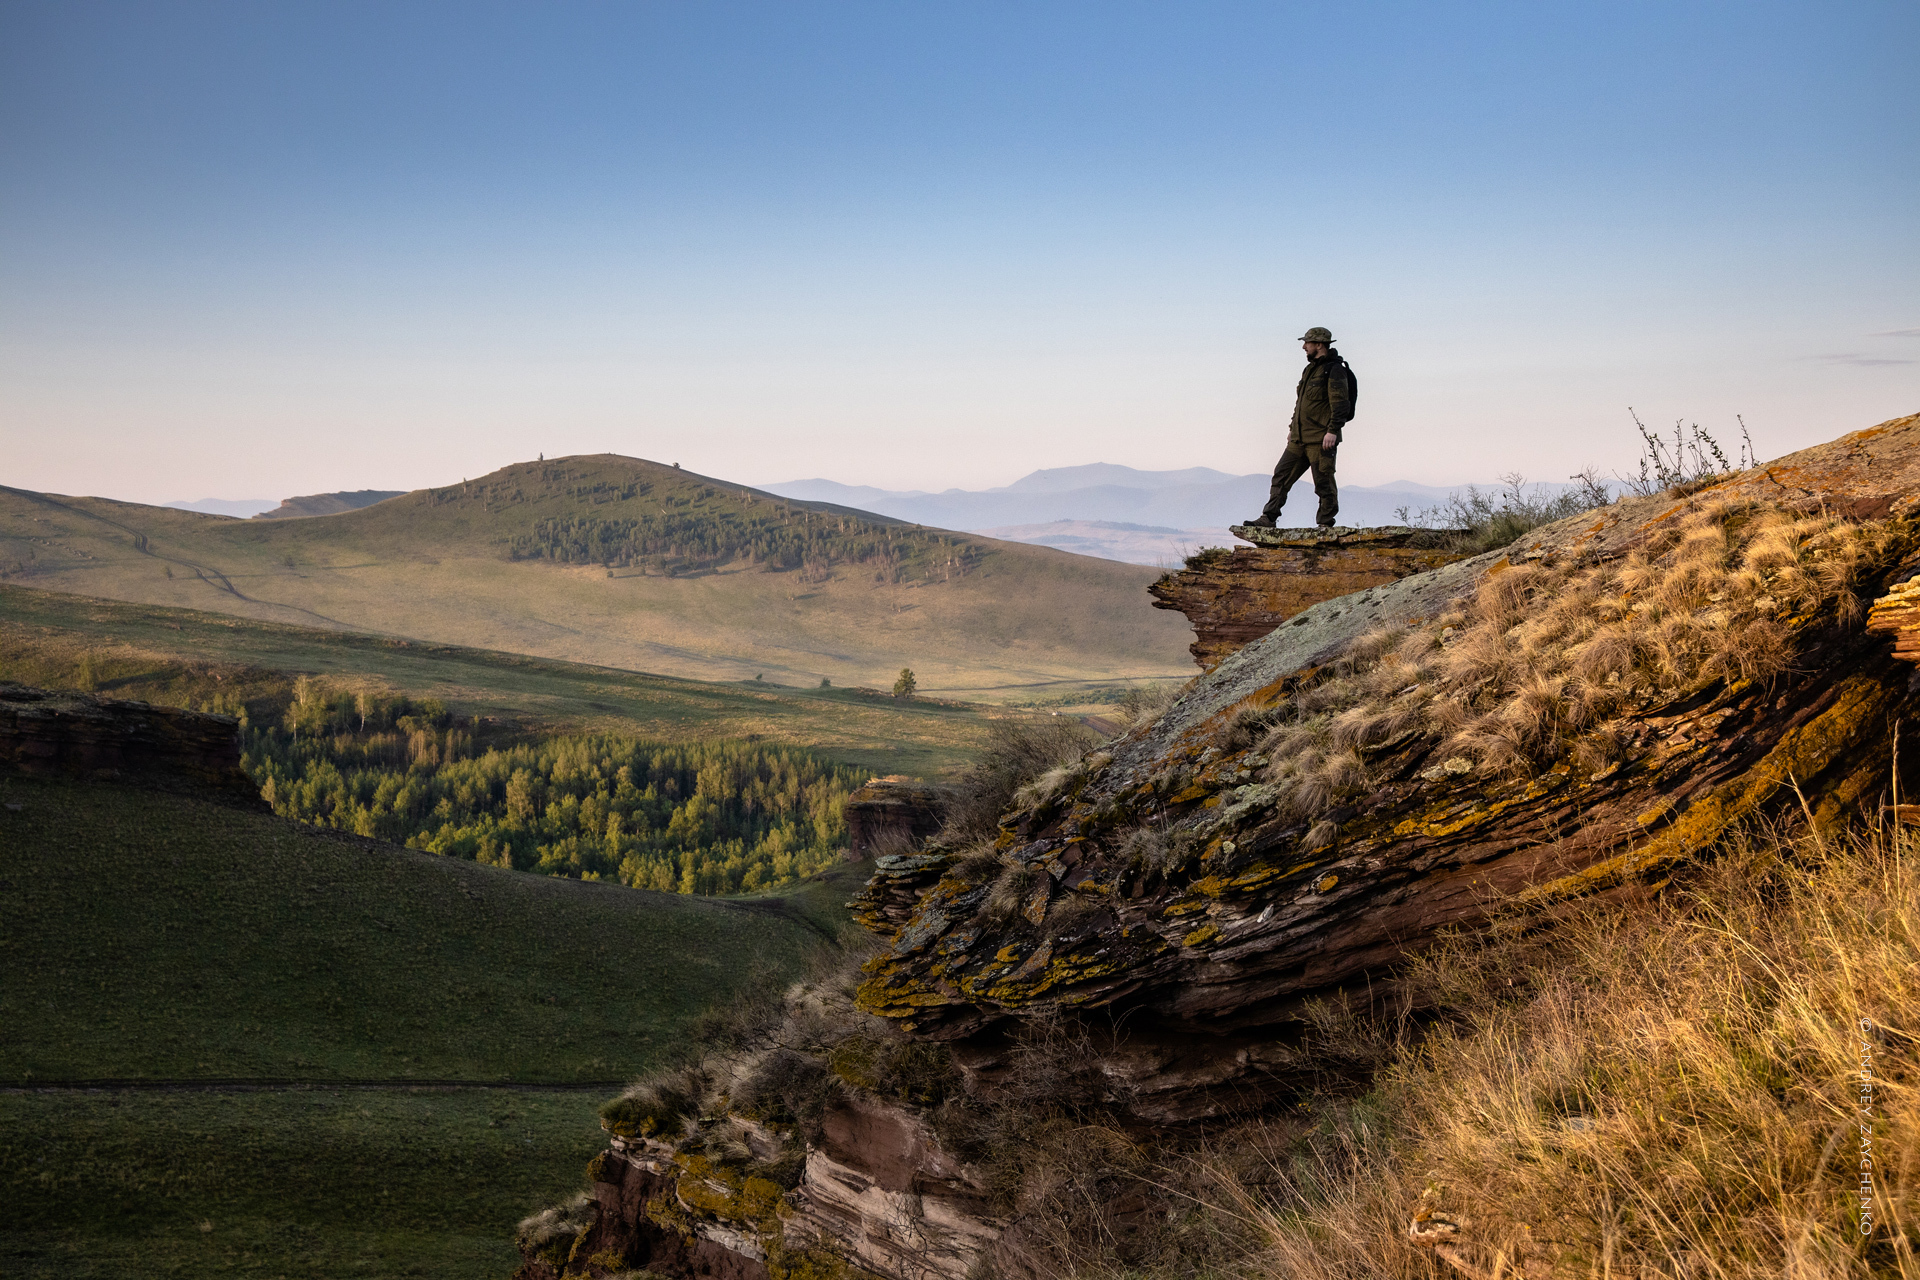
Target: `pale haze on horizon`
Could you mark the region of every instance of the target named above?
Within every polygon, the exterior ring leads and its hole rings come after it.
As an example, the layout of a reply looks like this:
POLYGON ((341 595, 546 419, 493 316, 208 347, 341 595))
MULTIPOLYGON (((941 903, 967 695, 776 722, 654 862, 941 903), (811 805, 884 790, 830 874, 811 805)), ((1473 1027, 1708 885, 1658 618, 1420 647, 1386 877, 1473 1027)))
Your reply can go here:
POLYGON ((1920 409, 1920 111, 1909 86, 1920 11, 1906 3, 1525 5, 518 3, 11 3, 0 17, 0 484, 152 502, 439 485, 544 455, 617 451, 756 485, 815 477, 905 491, 1002 486, 1035 469, 1089 463, 1263 472, 1277 456, 1306 326, 1329 325, 1364 388, 1340 466, 1347 483, 1448 483, 1628 468, 1638 448, 1627 406, 1656 428, 1684 417, 1737 444, 1741 414, 1764 458, 1920 409))

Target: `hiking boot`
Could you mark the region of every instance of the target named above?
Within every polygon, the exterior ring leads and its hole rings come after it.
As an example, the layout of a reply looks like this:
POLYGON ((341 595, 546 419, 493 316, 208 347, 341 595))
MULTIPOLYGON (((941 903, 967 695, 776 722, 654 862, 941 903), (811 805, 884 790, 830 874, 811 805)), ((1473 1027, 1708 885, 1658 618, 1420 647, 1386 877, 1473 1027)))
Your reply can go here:
POLYGON ((1274 517, 1262 515, 1253 519, 1245 521, 1241 527, 1266 528, 1276 528, 1276 522, 1274 517))

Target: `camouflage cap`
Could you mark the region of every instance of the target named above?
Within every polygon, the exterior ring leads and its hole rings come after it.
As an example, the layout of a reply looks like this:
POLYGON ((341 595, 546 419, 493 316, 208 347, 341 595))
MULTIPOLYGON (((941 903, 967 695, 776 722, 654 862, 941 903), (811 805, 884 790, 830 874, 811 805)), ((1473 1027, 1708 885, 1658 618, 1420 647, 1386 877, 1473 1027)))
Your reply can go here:
POLYGON ((1335 341, 1329 329, 1317 326, 1308 329, 1298 341, 1331 344, 1335 341))

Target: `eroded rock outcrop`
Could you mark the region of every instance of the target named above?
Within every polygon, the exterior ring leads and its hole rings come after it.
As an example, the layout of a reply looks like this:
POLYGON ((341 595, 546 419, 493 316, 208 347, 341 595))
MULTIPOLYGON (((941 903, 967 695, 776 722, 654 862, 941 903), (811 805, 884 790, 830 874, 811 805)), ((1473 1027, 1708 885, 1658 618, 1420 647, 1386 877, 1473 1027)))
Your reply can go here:
POLYGON ((1889 778, 1892 723, 1915 710, 1907 674, 1882 636, 1864 629, 1862 602, 1920 571, 1920 418, 1909 417, 1676 496, 1630 499, 1536 531, 1510 548, 1315 605, 1217 664, 1157 722, 1112 744, 1049 795, 1006 817, 997 867, 921 864, 921 895, 861 993, 862 1005, 914 1035, 952 1042, 963 1061, 988 1070, 1010 1029, 1035 1016, 1077 1015, 1112 1038, 1111 1060, 1128 1106, 1141 1120, 1171 1125, 1216 1114, 1287 1084, 1298 1063, 1287 1034, 1307 999, 1346 985, 1390 982, 1396 960, 1443 930, 1566 898, 1655 882, 1738 820, 1794 808, 1830 824, 1877 801, 1889 778), (995 918, 989 899, 1019 904, 995 918))
POLYGON ((787 993, 778 1019, 744 1036, 733 1035, 685 1068, 641 1083, 601 1110, 610 1146, 589 1165, 590 1193, 521 1223, 519 1243, 527 1259, 517 1280, 619 1275, 638 1269, 664 1275, 749 1280, 852 1280, 872 1276, 917 1280, 964 1280, 1001 1237, 1005 1224, 980 1171, 942 1143, 929 1116, 958 1081, 947 1056, 904 1041, 853 1007, 850 973, 822 983, 799 983, 787 993))
MULTIPOLYGON (((1172 1141, 1260 1111, 1330 1068, 1306 1029, 1328 998, 1392 993, 1399 963, 1442 930, 1543 911, 1574 897, 1648 893, 1739 821, 1791 811, 1824 828, 1878 807, 1890 779, 1892 726, 1920 709, 1906 660, 1920 570, 1920 416, 1896 421, 1690 491, 1627 500, 1539 530, 1511 547, 1315 602, 1218 662, 1159 717, 1029 786, 990 844, 883 856, 853 910, 888 946, 867 968, 856 1009, 824 1008, 806 1045, 782 1030, 731 1085, 670 1113, 672 1141, 639 1133, 662 1095, 642 1095, 595 1175, 593 1212, 565 1222, 543 1247, 591 1276, 640 1265, 671 1275, 957 1277, 981 1267, 1006 1275, 1046 1275, 1012 1245, 1028 1227, 940 1126, 957 1102, 1008 1096, 1070 1055, 1069 1094, 1094 1106, 1114 1142, 1172 1141), (813 1074, 831 1095, 810 1136, 769 1123, 763 1080, 813 1074), (941 1103, 864 1065, 874 1055, 943 1054, 960 1092, 941 1103)), ((1413 1240, 1451 1262, 1457 1241, 1423 1218, 1413 1240)), ((1090 1208, 1110 1238, 1131 1210, 1116 1199, 1090 1208)))
POLYGON ((1404 527, 1309 529, 1268 529, 1237 525, 1231 532, 1256 546, 1205 550, 1189 560, 1187 569, 1168 573, 1149 587, 1156 608, 1181 611, 1193 625, 1197 640, 1189 647, 1201 669, 1210 670, 1229 654, 1262 637, 1312 605, 1431 570, 1463 557, 1432 542, 1432 534, 1404 527))
POLYGON ((259 793, 241 769, 237 722, 233 717, 103 698, 72 691, 51 691, 0 681, 0 767, 35 773, 64 773, 90 777, 123 777, 151 782, 187 785, 257 802, 259 793))
POLYGON ((1867 622, 1867 631, 1890 635, 1893 640, 1893 656, 1907 662, 1920 664, 1920 580, 1896 584, 1888 594, 1872 603, 1867 622))

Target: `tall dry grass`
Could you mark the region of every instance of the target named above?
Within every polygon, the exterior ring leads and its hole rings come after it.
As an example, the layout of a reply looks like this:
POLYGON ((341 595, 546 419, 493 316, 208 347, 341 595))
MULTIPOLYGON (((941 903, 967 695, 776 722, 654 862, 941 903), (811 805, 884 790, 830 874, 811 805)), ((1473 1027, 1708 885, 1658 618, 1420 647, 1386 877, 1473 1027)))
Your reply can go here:
POLYGON ((1634 907, 1590 905, 1547 931, 1444 945, 1419 961, 1410 979, 1453 1012, 1449 1022, 1396 1056, 1363 1099, 1318 1105, 1314 1124, 1271 1169, 1276 1185, 1223 1198, 1219 1210, 1258 1224, 1265 1246, 1240 1269, 1246 1276, 1315 1280, 1438 1276, 1707 1277, 1722 1280, 1920 1275, 1913 1251, 1920 1072, 1920 851, 1912 835, 1883 830, 1837 844, 1750 834, 1733 836, 1696 883, 1634 907), (1415 1218, 1438 1252, 1409 1238, 1415 1218), (1869 1194, 1861 1198, 1863 1152, 1871 1160, 1869 1194))
POLYGON ((1858 581, 1881 553, 1877 531, 1824 516, 1802 516, 1753 504, 1719 504, 1688 514, 1625 558, 1594 566, 1513 566, 1491 575, 1462 607, 1423 626, 1384 629, 1361 638, 1326 673, 1265 714, 1273 724, 1259 746, 1281 805, 1308 819, 1371 787, 1369 757, 1418 735, 1437 742, 1436 758, 1492 774, 1532 772, 1568 755, 1590 772, 1602 770, 1622 755, 1619 719, 1651 701, 1714 683, 1767 680, 1787 670, 1795 628, 1818 616, 1858 619, 1858 581))

